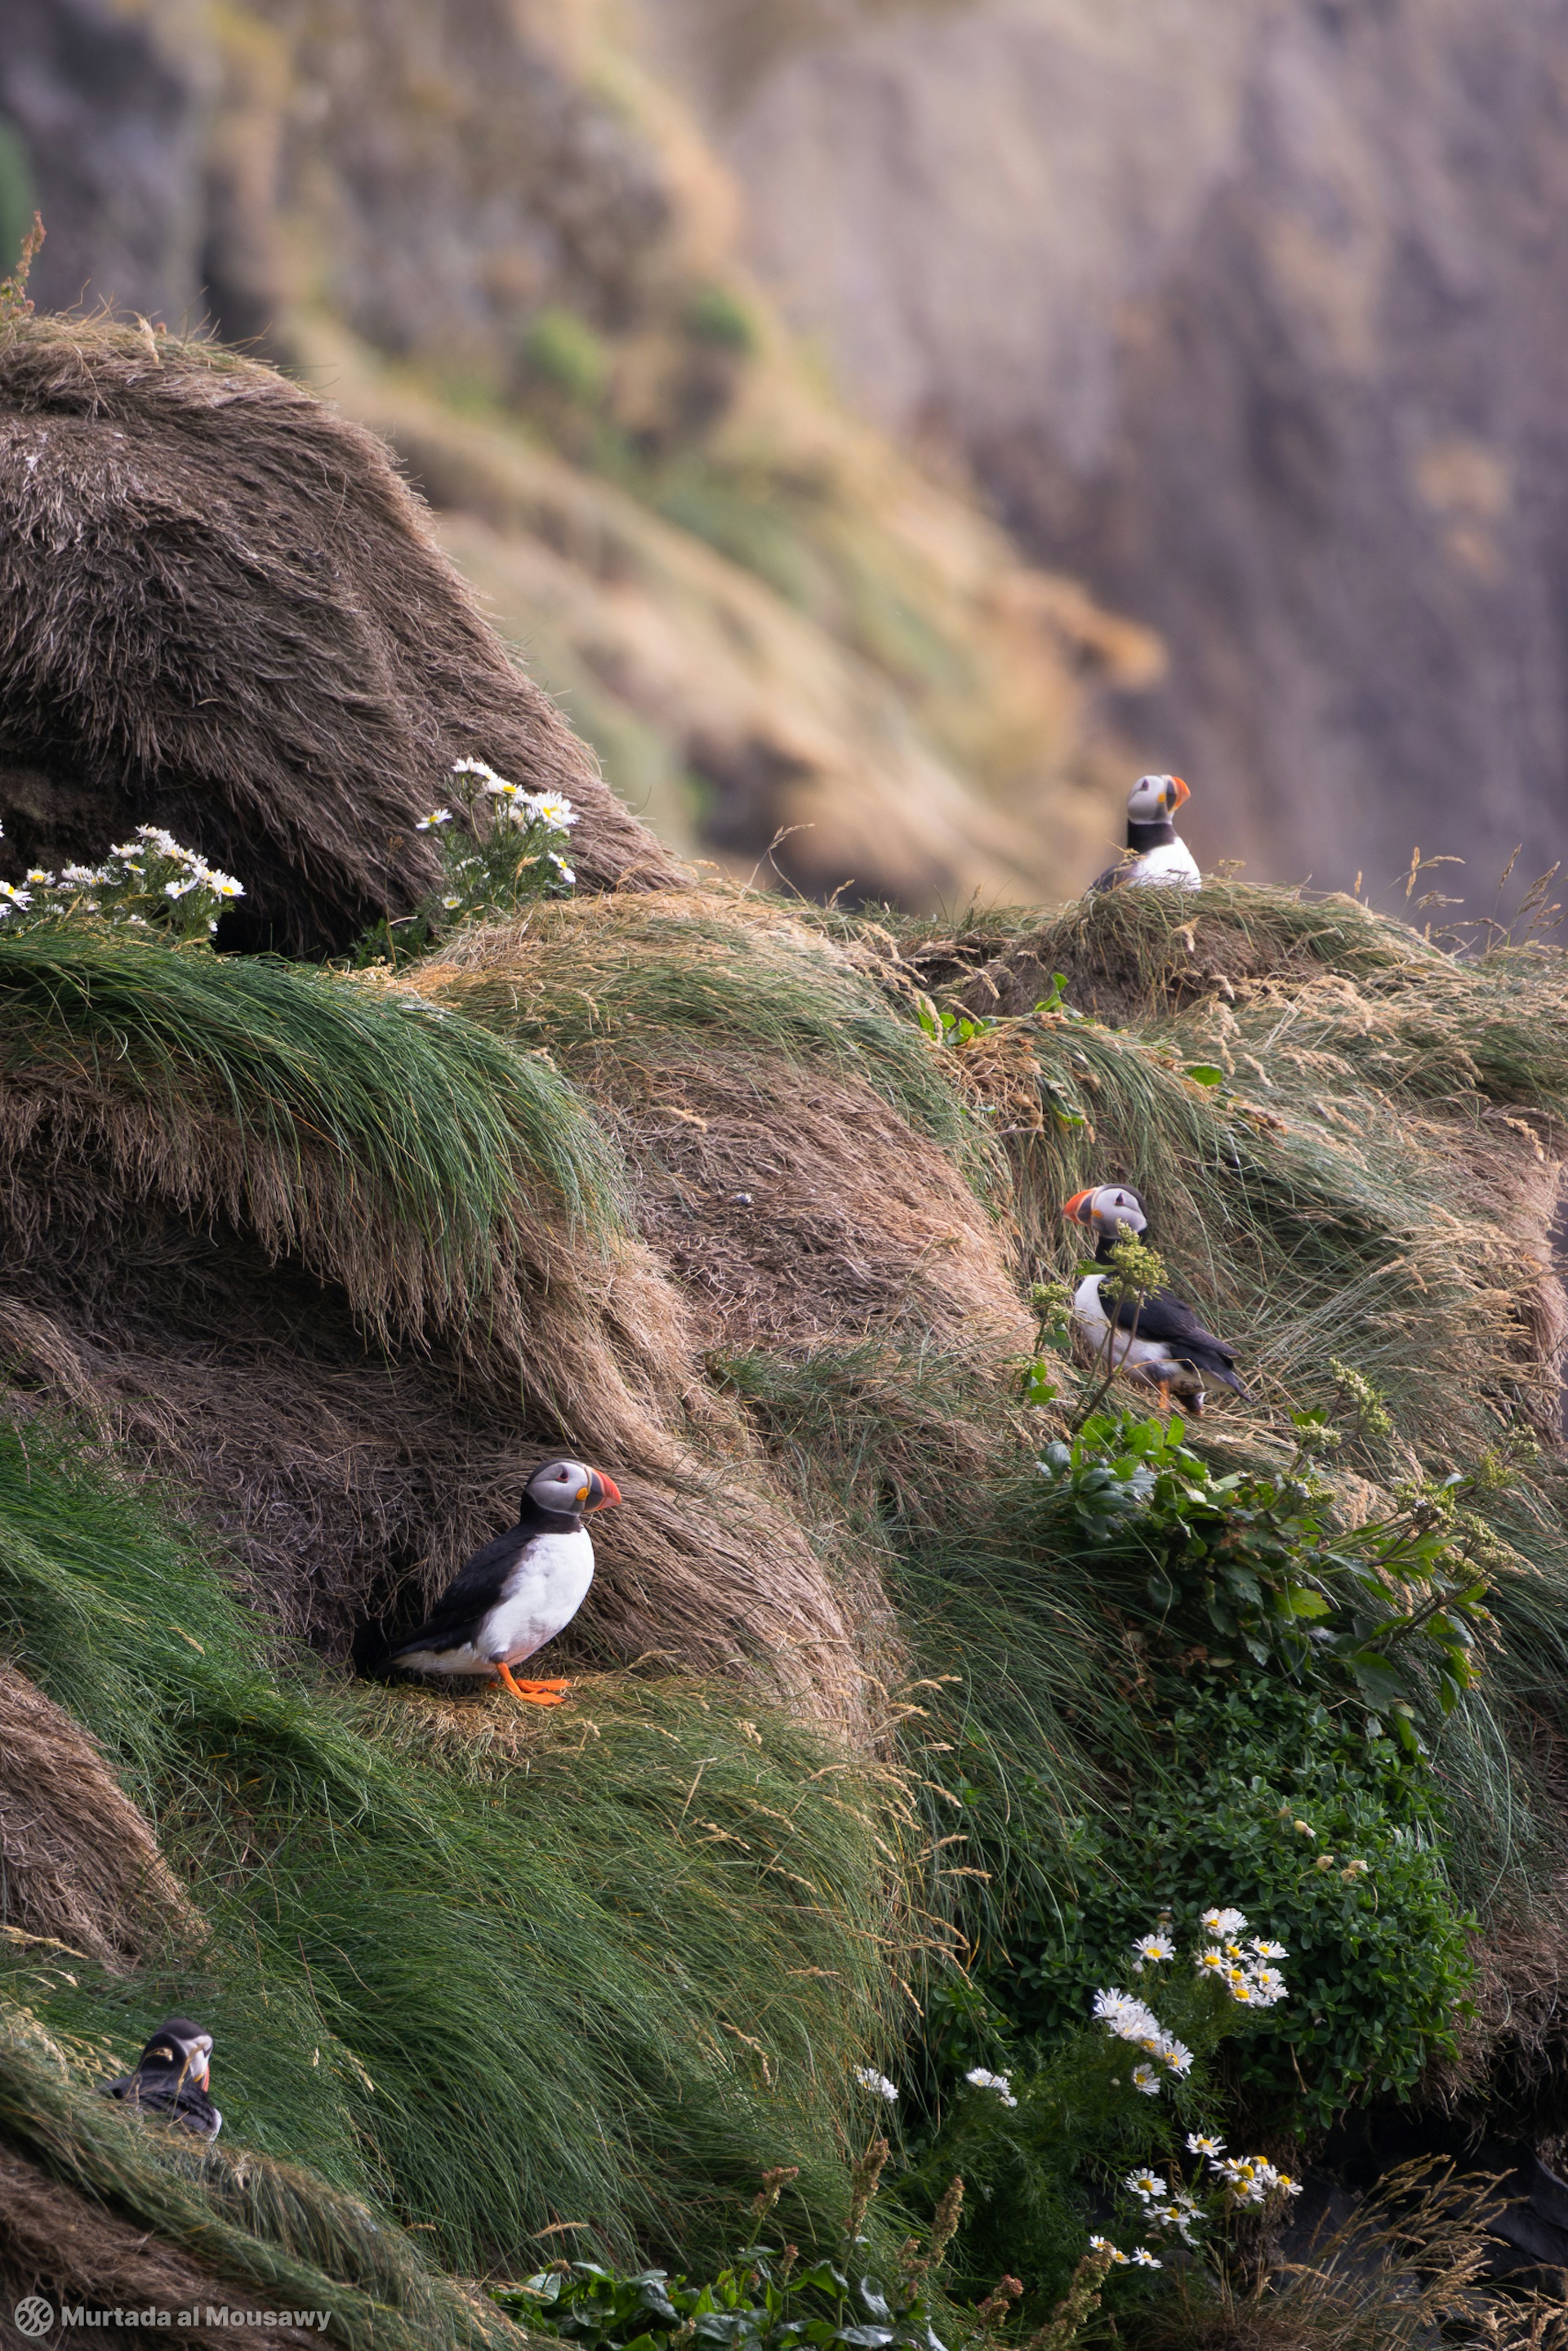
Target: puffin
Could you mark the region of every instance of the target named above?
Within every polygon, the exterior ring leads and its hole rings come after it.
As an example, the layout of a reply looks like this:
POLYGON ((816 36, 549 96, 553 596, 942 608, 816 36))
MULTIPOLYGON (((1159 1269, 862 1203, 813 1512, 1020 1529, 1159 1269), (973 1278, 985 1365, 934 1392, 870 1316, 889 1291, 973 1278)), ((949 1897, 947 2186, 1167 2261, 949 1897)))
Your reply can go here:
MULTIPOLYGON (((1115 1308, 1116 1326, 1129 1334, 1112 1343, 1115 1368, 1159 1391, 1163 1409, 1178 1396, 1195 1418, 1201 1416, 1207 1399, 1206 1382, 1215 1382, 1246 1399, 1248 1393, 1233 1369, 1237 1351, 1210 1332, 1188 1303, 1161 1290, 1122 1301, 1115 1308)), ((1082 1189, 1063 1204, 1062 1215, 1096 1233, 1095 1264, 1111 1267, 1114 1245, 1127 1231, 1136 1236, 1147 1230, 1147 1220, 1140 1195, 1129 1186, 1107 1185, 1082 1189)), ((1103 1293, 1103 1275, 1087 1274, 1073 1293, 1072 1324, 1094 1358, 1103 1364, 1111 1322, 1110 1304, 1103 1293)))
POLYGON ((101 2093, 183 2127, 209 2142, 215 2140, 222 2125, 222 2115, 208 2095, 213 2036, 188 2020, 173 2016, 164 2021, 144 2045, 133 2072, 100 2087, 101 2093))
POLYGON ((594 1575, 594 1552, 584 1516, 621 1503, 620 1490, 607 1474, 570 1458, 549 1461, 532 1473, 524 1490, 518 1523, 477 1551, 453 1580, 416 1634, 392 1651, 390 1664, 426 1674, 481 1677, 500 1681, 519 1702, 548 1706, 562 1704, 568 1680, 517 1680, 511 1671, 558 1635, 580 1609, 594 1575))
POLYGON ((1152 774, 1140 777, 1127 798, 1126 853, 1116 864, 1105 870, 1089 885, 1092 894, 1128 886, 1166 886, 1190 890, 1201 887, 1202 876, 1193 854, 1177 835, 1171 819, 1191 796, 1188 785, 1178 776, 1152 774))

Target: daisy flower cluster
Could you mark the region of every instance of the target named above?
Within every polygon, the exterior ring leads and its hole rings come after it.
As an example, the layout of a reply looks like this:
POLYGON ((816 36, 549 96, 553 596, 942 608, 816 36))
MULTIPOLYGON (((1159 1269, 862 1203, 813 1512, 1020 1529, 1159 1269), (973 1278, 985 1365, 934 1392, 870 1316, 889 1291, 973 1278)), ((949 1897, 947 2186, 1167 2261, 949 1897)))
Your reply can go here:
POLYGON ((1188 2137, 1188 2149, 1203 2156, 1223 2189, 1227 2200, 1241 2208, 1262 2208, 1275 2193, 1288 2198, 1301 2194, 1301 2184, 1261 2157, 1230 2158, 1224 2153, 1222 2141, 1188 2137))
POLYGON ((0 881, 0 923, 14 930, 72 916, 89 915, 112 925, 154 930, 182 937, 207 936, 215 931, 224 906, 246 895, 242 883, 180 843, 164 828, 142 824, 126 842, 113 846, 101 864, 68 863, 57 873, 41 867, 30 870, 22 884, 0 881))
POLYGON ((1150 2269, 1161 2269, 1165 2265, 1147 2247, 1138 2246, 1129 2252, 1116 2246, 1113 2241, 1102 2235, 1092 2235, 1089 2241, 1091 2251, 1108 2256, 1113 2266, 1133 2266, 1150 2269))
POLYGON ((567 796, 552 790, 530 791, 503 777, 482 759, 469 758, 454 762, 452 797, 456 806, 434 806, 414 827, 435 840, 443 862, 443 881, 431 909, 438 929, 446 918, 472 913, 507 911, 524 900, 570 889, 577 877, 566 853, 579 816, 567 796))
POLYGON ((886 2075, 868 2066, 855 2068, 854 2079, 862 2089, 890 2104, 895 2103, 899 2095, 896 2086, 886 2075))
MULTIPOLYGON (((565 794, 549 789, 534 793, 503 778, 481 759, 468 758, 454 763, 454 777, 474 778, 472 785, 461 789, 471 810, 478 801, 488 801, 495 824, 526 831, 537 825, 549 834, 565 834, 579 822, 579 815, 565 794)), ((438 810, 418 830, 437 829, 451 819, 451 811, 438 810)), ((550 848, 546 853, 569 882, 574 879, 559 851, 550 848)))
POLYGON ((1287 1997, 1287 1985, 1274 1962, 1289 1956, 1284 1945, 1256 1936, 1242 1943, 1249 1923, 1243 1912, 1232 1907, 1216 1908, 1204 1912, 1200 1924, 1212 1940, 1197 1952, 1194 1964, 1199 1975, 1218 1982, 1239 2005, 1265 2010, 1287 1997))
MULTIPOLYGON (((1274 1962, 1288 1956, 1283 1946, 1259 1937, 1241 1942, 1249 1922, 1239 1908, 1214 1907, 1202 1914, 1201 1926, 1208 1940, 1195 1954, 1194 1964, 1197 1976, 1218 1982, 1238 2004, 1256 2009, 1268 2008, 1286 1996, 1286 1984, 1274 1962)), ((1166 2077, 1184 2078, 1191 2070, 1194 2056, 1182 2042, 1164 2027, 1142 1996, 1113 1987, 1094 1992, 1092 2014, 1110 2033, 1145 2053, 1130 2074, 1134 2087, 1145 2095, 1157 2096, 1166 2077)), ((1135 1938, 1131 1950, 1131 1973, 1141 1977, 1174 1962, 1178 1955, 1175 1940, 1163 1919, 1159 1927, 1135 1938)))
POLYGON ((1134 2088, 1146 2095, 1158 2095, 1165 2076, 1183 2077, 1190 2072, 1194 2056, 1182 2042, 1166 2031, 1148 2006, 1135 1995, 1113 1988, 1097 1991, 1093 1996, 1092 2014, 1113 2035, 1145 2052, 1145 2058, 1134 2065, 1131 2077, 1134 2088))
MULTIPOLYGON (((1152 2168, 1137 2168, 1126 2175, 1122 2185, 1138 2209, 1138 2226, 1146 2231, 1171 2231, 1189 2249, 1197 2246, 1199 2235, 1225 2208, 1261 2210, 1276 2196, 1287 2199, 1302 2192, 1301 2183, 1261 2157, 1228 2157, 1222 2138, 1189 2132, 1186 2141, 1187 2151, 1207 2168, 1210 2187, 1207 2198, 1202 2189, 1203 2170, 1196 2171, 1190 2187, 1176 2173, 1169 2179, 1152 2168)), ((1116 2248, 1111 2240, 1099 2236, 1090 2238, 1091 2250, 1110 2254, 1113 2265, 1160 2266, 1145 2248, 1128 2252, 1116 2248)))

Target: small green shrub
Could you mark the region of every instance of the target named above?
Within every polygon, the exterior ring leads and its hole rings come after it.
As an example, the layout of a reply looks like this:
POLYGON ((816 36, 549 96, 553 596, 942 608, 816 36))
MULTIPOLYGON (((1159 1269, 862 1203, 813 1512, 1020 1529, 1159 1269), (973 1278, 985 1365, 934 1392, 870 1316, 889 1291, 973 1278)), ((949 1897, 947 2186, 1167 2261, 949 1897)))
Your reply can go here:
POLYGON ((1320 1413, 1296 1413, 1297 1453, 1279 1477, 1242 1470, 1221 1475, 1186 1445, 1181 1416, 1141 1417, 1124 1410, 1091 1413, 1070 1440, 1050 1444, 1041 1461, 1059 1525, 1130 1571, 1125 1599, 1189 1641, 1196 1635, 1299 1678, 1365 1701, 1367 1737, 1381 1739, 1386 1720, 1409 1752, 1421 1751, 1422 1731, 1450 1713, 1476 1679, 1475 1647, 1486 1614, 1487 1569, 1501 1549, 1489 1529, 1461 1504, 1501 1481, 1501 1465, 1489 1458, 1473 1471, 1400 1487, 1393 1511, 1353 1530, 1335 1525, 1333 1491, 1310 1471, 1312 1453, 1339 1441, 1320 1413))
MULTIPOLYGON (((1473 1977, 1462 1917, 1452 1899, 1442 1858, 1443 1803, 1430 1778, 1387 1739, 1370 1741, 1312 1695, 1252 1676, 1244 1685, 1203 1689, 1171 1718, 1168 1767, 1111 1818, 1081 1820, 1051 1876, 1051 1900, 1022 1898, 1009 1934, 1010 1959, 987 1975, 990 2045, 1051 2047, 1080 2028, 1087 2001, 1154 1915, 1166 1912, 1182 1932, 1196 1908, 1221 1898, 1264 1920, 1288 1950, 1292 2001, 1234 2053, 1229 2067, 1246 2105, 1279 2124, 1299 2114, 1323 2124, 1361 2089, 1407 2091, 1430 2056, 1448 2049, 1473 1977)), ((949 2039, 976 2041, 976 2020, 951 2021, 949 2039)))
POLYGON ((683 319, 685 329, 694 340, 742 356, 749 356, 757 349, 758 338, 755 323, 748 309, 728 288, 716 283, 696 288, 686 304, 683 319))
POLYGON ((537 313, 525 331, 521 348, 524 363, 533 378, 576 406, 587 409, 599 407, 606 395, 610 376, 610 357, 601 339, 576 314, 552 305, 537 313))

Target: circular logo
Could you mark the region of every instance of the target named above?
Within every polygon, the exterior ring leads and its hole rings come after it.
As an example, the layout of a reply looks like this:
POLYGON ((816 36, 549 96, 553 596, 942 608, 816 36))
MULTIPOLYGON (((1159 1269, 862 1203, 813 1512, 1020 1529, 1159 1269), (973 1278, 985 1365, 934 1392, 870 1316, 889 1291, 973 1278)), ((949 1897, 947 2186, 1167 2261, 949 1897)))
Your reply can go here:
POLYGON ((52 2305, 41 2296, 28 2296, 20 2301, 14 2308, 14 2319, 18 2331, 27 2338, 40 2338, 49 2332, 55 2323, 55 2314, 52 2305))

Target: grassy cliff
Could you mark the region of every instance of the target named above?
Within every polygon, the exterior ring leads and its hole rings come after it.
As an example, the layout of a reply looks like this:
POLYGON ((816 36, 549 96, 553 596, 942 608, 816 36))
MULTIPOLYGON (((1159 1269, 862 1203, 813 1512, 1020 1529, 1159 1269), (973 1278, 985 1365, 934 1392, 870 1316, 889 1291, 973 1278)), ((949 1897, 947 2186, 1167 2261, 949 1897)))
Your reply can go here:
POLYGON ((1126 897, 936 927, 720 891, 543 902, 393 970, 314 972, 65 930, 5 942, 8 1432, 0 1449, 0 1592, 8 1655, 78 1793, 6 1859, 3 2146, 41 2197, 63 2199, 107 2276, 128 2222, 186 2265, 278 2302, 332 2303, 344 2342, 501 2340, 509 2323, 450 2279, 525 2275, 556 2254, 701 2266, 737 2241, 760 2173, 792 2165, 783 2215, 801 2243, 834 2241, 849 2159, 886 2108, 856 2085, 868 2065, 901 2088, 892 2192, 922 2219, 949 2154, 990 2192, 954 2253, 961 2300, 1007 2265, 1049 2306, 1119 2131, 1025 2098, 1036 2138, 977 2140, 960 2075, 977 2062, 1044 2085, 1146 1911, 1238 1899, 1293 1952, 1291 2007, 1215 2061, 1208 2111, 1310 2156, 1345 2109, 1392 2098, 1549 2132, 1558 2023, 1538 1957, 1558 1930, 1552 1750, 1568 1627, 1552 1229, 1568 1050, 1568 986, 1557 951, 1528 945, 1458 960, 1358 904, 1222 886, 1185 902, 1126 897), (598 1452, 628 1493, 570 1650, 576 1694, 558 1717, 521 1721, 500 1701, 366 1685, 345 1664, 355 1625, 406 1617, 507 1501, 527 1454, 562 1437, 598 1452), (1150 1441, 1135 1395, 1113 1392, 1061 1478, 1041 1475, 1100 1383, 1046 1343, 1072 1255, 1059 1201, 1109 1176, 1140 1186, 1166 1267, 1240 1349, 1251 1395, 1186 1430, 1179 1509, 1143 1491, 1109 1531, 1084 1499, 1089 1472, 1150 1441), (217 2034, 224 2151, 189 2158, 91 2098, 169 2006, 194 2009, 217 2034), (1409 1665, 1379 1693, 1332 1559, 1370 1562, 1409 1665), (1485 1584, 1452 1693, 1426 1598, 1485 1584), (1317 1649, 1291 1646, 1265 1604, 1309 1571, 1327 1593, 1317 1649), (158 1861, 96 1881, 82 1856, 129 1828, 128 1799, 158 1861), (1240 1547, 1262 1611, 1216 1617, 1214 1560, 1240 1547), (1368 1531, 1408 1521, 1446 1546, 1395 1555, 1368 1531), (1330 1841, 1366 1878, 1316 1869, 1330 1841), (1280 1806, 1322 1830, 1307 1854, 1280 1806))

